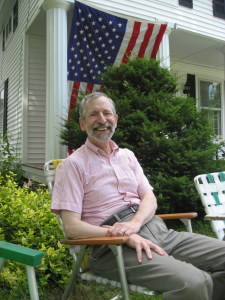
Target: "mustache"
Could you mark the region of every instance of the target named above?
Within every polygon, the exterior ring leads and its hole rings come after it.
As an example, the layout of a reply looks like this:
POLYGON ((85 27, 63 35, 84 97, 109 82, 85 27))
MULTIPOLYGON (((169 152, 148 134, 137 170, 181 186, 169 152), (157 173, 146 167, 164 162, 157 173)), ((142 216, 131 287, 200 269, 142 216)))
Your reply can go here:
POLYGON ((93 125, 92 129, 97 129, 102 127, 106 127, 112 129, 113 127, 113 125, 109 123, 102 124, 98 123, 98 124, 93 125))

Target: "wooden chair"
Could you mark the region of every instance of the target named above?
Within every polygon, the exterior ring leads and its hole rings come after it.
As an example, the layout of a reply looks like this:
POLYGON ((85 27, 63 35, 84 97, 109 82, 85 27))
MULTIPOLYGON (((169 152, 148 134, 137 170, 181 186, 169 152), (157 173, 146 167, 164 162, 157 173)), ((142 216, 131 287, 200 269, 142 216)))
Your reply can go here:
MULTIPOLYGON (((121 299, 128 300, 129 298, 129 290, 143 294, 151 296, 158 294, 160 292, 148 290, 144 287, 133 285, 127 283, 122 253, 122 245, 128 242, 129 237, 125 236, 119 237, 102 237, 79 239, 74 240, 66 239, 64 232, 63 231, 64 237, 61 242, 69 246, 70 252, 74 260, 74 264, 72 272, 68 283, 65 289, 62 299, 67 300, 71 292, 77 277, 88 281, 94 281, 98 283, 114 286, 122 289, 122 295, 118 295, 111 300, 121 299), (94 245, 107 245, 112 251, 115 256, 117 262, 118 270, 120 277, 120 282, 115 281, 95 275, 89 271, 91 270, 85 271, 83 262, 88 259, 87 258, 88 249, 94 245)), ((51 194, 54 183, 55 174, 55 170, 60 162, 63 160, 57 159, 55 160, 51 160, 45 163, 44 169, 47 183, 51 194)), ((191 219, 196 217, 198 213, 192 212, 190 213, 182 213, 159 215, 158 216, 164 219, 179 219, 183 222, 186 227, 188 231, 192 232, 191 219)), ((63 232, 62 220, 59 216, 59 221, 61 226, 63 232)))
POLYGON ((213 173, 207 174, 202 174, 195 177, 194 180, 195 185, 200 197, 206 214, 205 219, 210 221, 212 229, 218 239, 222 240, 224 239, 225 219, 225 172, 217 172, 213 173))

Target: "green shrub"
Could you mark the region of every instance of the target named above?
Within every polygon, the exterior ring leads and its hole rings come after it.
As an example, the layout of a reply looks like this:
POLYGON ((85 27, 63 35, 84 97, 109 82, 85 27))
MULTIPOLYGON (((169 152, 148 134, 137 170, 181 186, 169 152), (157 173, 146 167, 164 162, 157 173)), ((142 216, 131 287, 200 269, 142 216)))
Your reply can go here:
MULTIPOLYGON (((40 265, 35 268, 39 289, 40 287, 40 297, 43 293, 43 288, 56 285, 60 286, 65 284, 69 277, 69 271, 71 268, 72 259, 66 246, 62 245, 59 241, 62 237, 62 233, 58 223, 57 217, 50 212, 50 198, 48 190, 42 186, 38 187, 36 191, 26 188, 19 187, 15 180, 15 174, 9 173, 4 181, 4 185, 1 185, 3 178, 0 174, 0 239, 9 242, 32 248, 38 250, 43 251, 45 254, 40 265)), ((23 265, 8 261, 5 267, 0 274, 0 292, 7 291, 7 299, 28 299, 24 297, 30 294, 27 285, 26 273, 23 265)), ((41 299, 46 299, 46 295, 41 299)))
POLYGON ((22 169, 20 162, 18 161, 15 148, 10 144, 11 138, 11 134, 7 133, 2 136, 1 134, 0 137, 0 171, 3 176, 2 184, 4 184, 4 180, 9 172, 13 172, 15 175, 14 180, 20 184, 21 186, 23 182, 22 169))

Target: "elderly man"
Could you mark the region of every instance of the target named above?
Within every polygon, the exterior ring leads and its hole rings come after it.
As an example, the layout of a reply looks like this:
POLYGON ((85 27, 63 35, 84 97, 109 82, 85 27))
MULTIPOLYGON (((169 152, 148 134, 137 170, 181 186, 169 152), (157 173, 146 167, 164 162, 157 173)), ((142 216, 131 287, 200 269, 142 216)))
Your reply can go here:
MULTIPOLYGON (((131 150, 119 148, 111 139, 116 128, 118 119, 113 101, 103 93, 96 92, 84 97, 80 104, 80 128, 87 133, 87 142, 61 163, 57 169, 51 209, 55 213, 61 214, 67 238, 77 238, 103 236, 129 235, 130 239, 128 243, 122 247, 127 276, 129 283, 143 285, 150 289, 155 289, 163 292, 163 300, 224 300, 225 288, 225 243, 219 240, 186 232, 179 232, 168 230, 164 222, 156 216, 157 202, 152 188, 144 174, 142 169, 131 150)), ((90 265, 93 272, 112 279, 119 279, 113 255, 107 247, 95 247, 91 256, 90 265)))

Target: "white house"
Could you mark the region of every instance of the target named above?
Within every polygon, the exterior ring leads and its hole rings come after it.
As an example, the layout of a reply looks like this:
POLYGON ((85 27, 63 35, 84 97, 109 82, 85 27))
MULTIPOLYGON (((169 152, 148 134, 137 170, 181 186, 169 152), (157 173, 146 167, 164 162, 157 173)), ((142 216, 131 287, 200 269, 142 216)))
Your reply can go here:
MULTIPOLYGON (((65 157, 66 151, 60 143, 59 134, 63 118, 67 115, 68 104, 67 85, 67 45, 74 0, 0 0, 0 135, 9 130, 12 136, 11 143, 16 149, 19 158, 21 159, 26 176, 44 183, 43 174, 43 164, 47 159, 65 157)), ((80 0, 85 4, 101 9, 112 14, 120 15, 126 18, 130 17, 149 22, 167 22, 168 26, 158 53, 158 57, 164 66, 170 68, 171 72, 177 76, 179 84, 179 94, 185 96, 187 92, 196 98, 196 105, 200 108, 209 107, 211 111, 209 117, 212 121, 215 133, 225 139, 224 59, 225 47, 225 0, 132 0, 80 0)))

